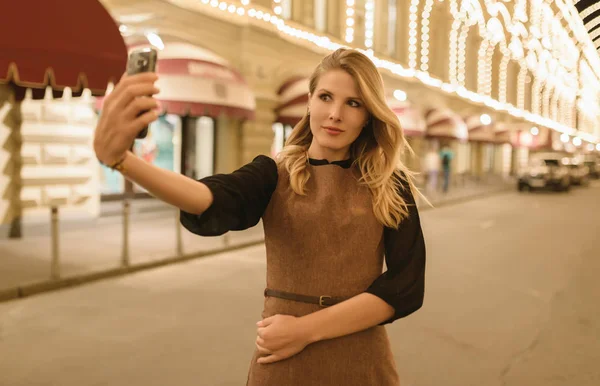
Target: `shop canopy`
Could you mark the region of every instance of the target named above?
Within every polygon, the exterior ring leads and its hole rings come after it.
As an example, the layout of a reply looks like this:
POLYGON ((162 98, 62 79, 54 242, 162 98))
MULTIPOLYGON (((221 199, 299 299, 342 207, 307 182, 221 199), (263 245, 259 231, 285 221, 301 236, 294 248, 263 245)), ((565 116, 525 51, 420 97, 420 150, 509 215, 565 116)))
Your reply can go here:
POLYGON ((287 124, 294 126, 298 123, 307 111, 309 84, 309 79, 301 76, 292 77, 281 85, 277 93, 279 99, 277 108, 276 109, 276 122, 287 124))
POLYGON ((515 147, 520 147, 527 148, 531 150, 552 150, 553 148, 552 133, 553 131, 545 127, 538 126, 538 134, 532 134, 529 125, 520 125, 525 126, 518 129, 512 137, 512 145, 515 147))
MULTIPOLYGON (((183 116, 208 116, 216 118, 220 116, 225 116, 241 119, 254 119, 255 109, 255 96, 242 75, 225 60, 212 52, 190 44, 181 42, 165 43, 164 49, 158 51, 157 71, 159 78, 156 85, 161 91, 155 96, 160 102, 163 113, 173 114, 183 116)), ((147 45, 131 45, 129 50, 151 47, 147 45)), ((99 98, 96 108, 101 109, 103 100, 99 98)))
POLYGON ((479 115, 472 115, 465 118, 464 120, 467 126, 468 132, 468 140, 471 142, 493 143, 497 141, 496 140, 494 132, 494 126, 491 124, 483 124, 479 115))
POLYGON ((395 99, 388 100, 388 105, 399 119, 401 127, 405 136, 412 137, 418 137, 425 136, 427 127, 423 113, 417 106, 407 101, 399 101, 395 99))
POLYGON ((512 142, 511 139, 511 133, 508 127, 504 126, 501 126, 497 125, 495 130, 494 133, 494 142, 498 144, 509 144, 512 142))
POLYGON ((468 132, 467 125, 460 116, 449 108, 436 108, 428 111, 425 118, 427 126, 426 136, 430 138, 437 138, 464 141, 468 140, 468 132))
POLYGON ((60 97, 67 86, 72 90, 72 95, 79 96, 85 88, 89 88, 93 95, 103 95, 109 82, 117 82, 125 71, 127 58, 127 50, 117 25, 105 8, 96 0, 62 0, 50 1, 28 0, 3 0, 2 12, 3 16, 0 26, 0 73, 0 83, 11 84, 15 89, 16 100, 23 100, 26 88, 31 88, 33 99, 43 99, 46 86, 51 86, 55 97, 60 97))

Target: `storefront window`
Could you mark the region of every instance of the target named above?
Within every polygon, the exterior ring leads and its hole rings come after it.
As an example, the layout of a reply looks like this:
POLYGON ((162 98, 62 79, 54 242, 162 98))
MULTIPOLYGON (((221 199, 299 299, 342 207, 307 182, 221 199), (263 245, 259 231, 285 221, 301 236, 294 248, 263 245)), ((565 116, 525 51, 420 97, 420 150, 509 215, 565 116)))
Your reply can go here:
POLYGON ((107 195, 124 194, 124 178, 118 171, 114 171, 103 165, 100 165, 101 169, 99 185, 100 187, 100 195, 107 195))
MULTIPOLYGON (((174 134, 180 123, 178 116, 170 115, 162 116, 150 125, 147 137, 143 139, 136 140, 133 149, 134 153, 146 161, 167 170, 178 171, 175 167, 176 163, 176 154, 174 148, 174 134)), ((99 183, 101 195, 117 195, 125 193, 125 181, 122 175, 118 172, 101 165, 100 181, 99 183)), ((137 192, 146 191, 135 184, 133 189, 137 192)))
MULTIPOLYGON (((134 146, 134 153, 147 162, 166 170, 175 171, 175 151, 174 146, 175 132, 179 122, 179 117, 172 115, 162 116, 150 125, 147 137, 143 139, 136 140, 134 146)), ((143 192, 146 190, 135 184, 133 189, 137 192, 143 192)))
POLYGON ((493 171, 494 167, 495 156, 494 151, 494 145, 492 144, 485 144, 484 147, 484 161, 483 170, 485 173, 489 173, 493 171))
POLYGON ((271 156, 273 157, 279 153, 283 148, 293 129, 291 125, 287 124, 283 124, 279 122, 277 122, 272 125, 272 129, 274 133, 274 138, 271 150, 271 156))
POLYGON ((524 147, 520 148, 517 148, 516 153, 516 162, 517 168, 516 172, 518 173, 522 170, 524 170, 527 166, 529 158, 529 149, 524 147))
POLYGON ((457 149, 456 156, 456 161, 457 165, 455 170, 459 174, 466 173, 470 171, 471 157, 471 143, 464 143, 460 142, 456 144, 457 149))
POLYGON ((194 179, 199 179, 214 174, 215 140, 215 123, 213 119, 209 117, 190 118, 186 118, 186 123, 183 128, 184 132, 183 137, 183 157, 184 161, 183 170, 183 174, 194 179))
POLYGON ((511 171, 512 152, 513 150, 511 145, 509 144, 505 144, 501 145, 501 159, 502 161, 498 164, 501 164, 502 170, 501 169, 501 174, 505 176, 509 176, 511 171))

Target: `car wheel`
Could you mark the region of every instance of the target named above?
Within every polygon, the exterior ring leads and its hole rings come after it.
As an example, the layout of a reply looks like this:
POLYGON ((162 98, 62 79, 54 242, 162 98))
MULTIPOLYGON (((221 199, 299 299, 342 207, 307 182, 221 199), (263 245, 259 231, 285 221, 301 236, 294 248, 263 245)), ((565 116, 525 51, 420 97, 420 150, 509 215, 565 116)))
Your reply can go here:
POLYGON ((528 184, 524 183, 519 183, 518 186, 518 190, 521 192, 527 192, 531 190, 531 188, 528 184))

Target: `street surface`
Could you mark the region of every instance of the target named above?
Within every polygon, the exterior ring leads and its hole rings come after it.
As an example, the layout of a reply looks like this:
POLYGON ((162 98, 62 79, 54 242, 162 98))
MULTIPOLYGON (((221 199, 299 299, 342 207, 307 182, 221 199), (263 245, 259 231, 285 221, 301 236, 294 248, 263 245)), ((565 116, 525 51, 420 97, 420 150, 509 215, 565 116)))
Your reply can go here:
MULTIPOLYGON (((177 252, 177 226, 181 229, 182 250, 184 254, 193 254, 210 252, 229 247, 263 241, 263 231, 261 223, 251 229, 241 232, 232 232, 220 237, 200 237, 191 233, 179 226, 179 211, 156 199, 132 200, 128 231, 129 243, 129 259, 132 266, 174 257, 177 252)), ((123 232, 122 201, 101 203, 102 217, 92 220, 69 220, 67 215, 61 211, 59 226, 59 256, 61 277, 75 277, 96 272, 114 269, 120 266, 123 247, 123 232)), ((49 280, 52 253, 49 221, 26 226, 24 230, 24 237, 20 239, 0 239, 0 300, 4 299, 3 290, 14 295, 19 286, 44 282, 49 280)), ((454 187, 446 194, 428 194, 428 199, 436 205, 471 199, 476 196, 492 194, 507 189, 514 189, 516 181, 491 179, 485 183, 468 183, 454 187)))
MULTIPOLYGON (((542 193, 524 194, 513 192, 423 212, 422 219, 428 250, 428 261, 425 304, 420 311, 387 327, 403 386, 600 386, 600 244, 600 185, 596 182, 590 188, 576 189, 567 194, 542 193)), ((0 304, 0 386, 162 385, 244 386, 255 339, 255 324, 260 318, 264 280, 264 245, 238 251, 0 304)))

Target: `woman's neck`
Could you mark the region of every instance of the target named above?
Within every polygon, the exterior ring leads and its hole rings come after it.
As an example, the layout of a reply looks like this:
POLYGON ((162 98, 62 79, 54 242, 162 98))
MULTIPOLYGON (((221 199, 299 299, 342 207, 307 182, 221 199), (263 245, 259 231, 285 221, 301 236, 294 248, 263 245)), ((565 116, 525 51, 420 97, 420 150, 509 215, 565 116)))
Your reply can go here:
POLYGON ((317 146, 311 145, 308 150, 308 157, 313 159, 326 160, 329 162, 341 161, 349 159, 350 155, 349 148, 345 149, 336 150, 332 149, 325 149, 317 146))

